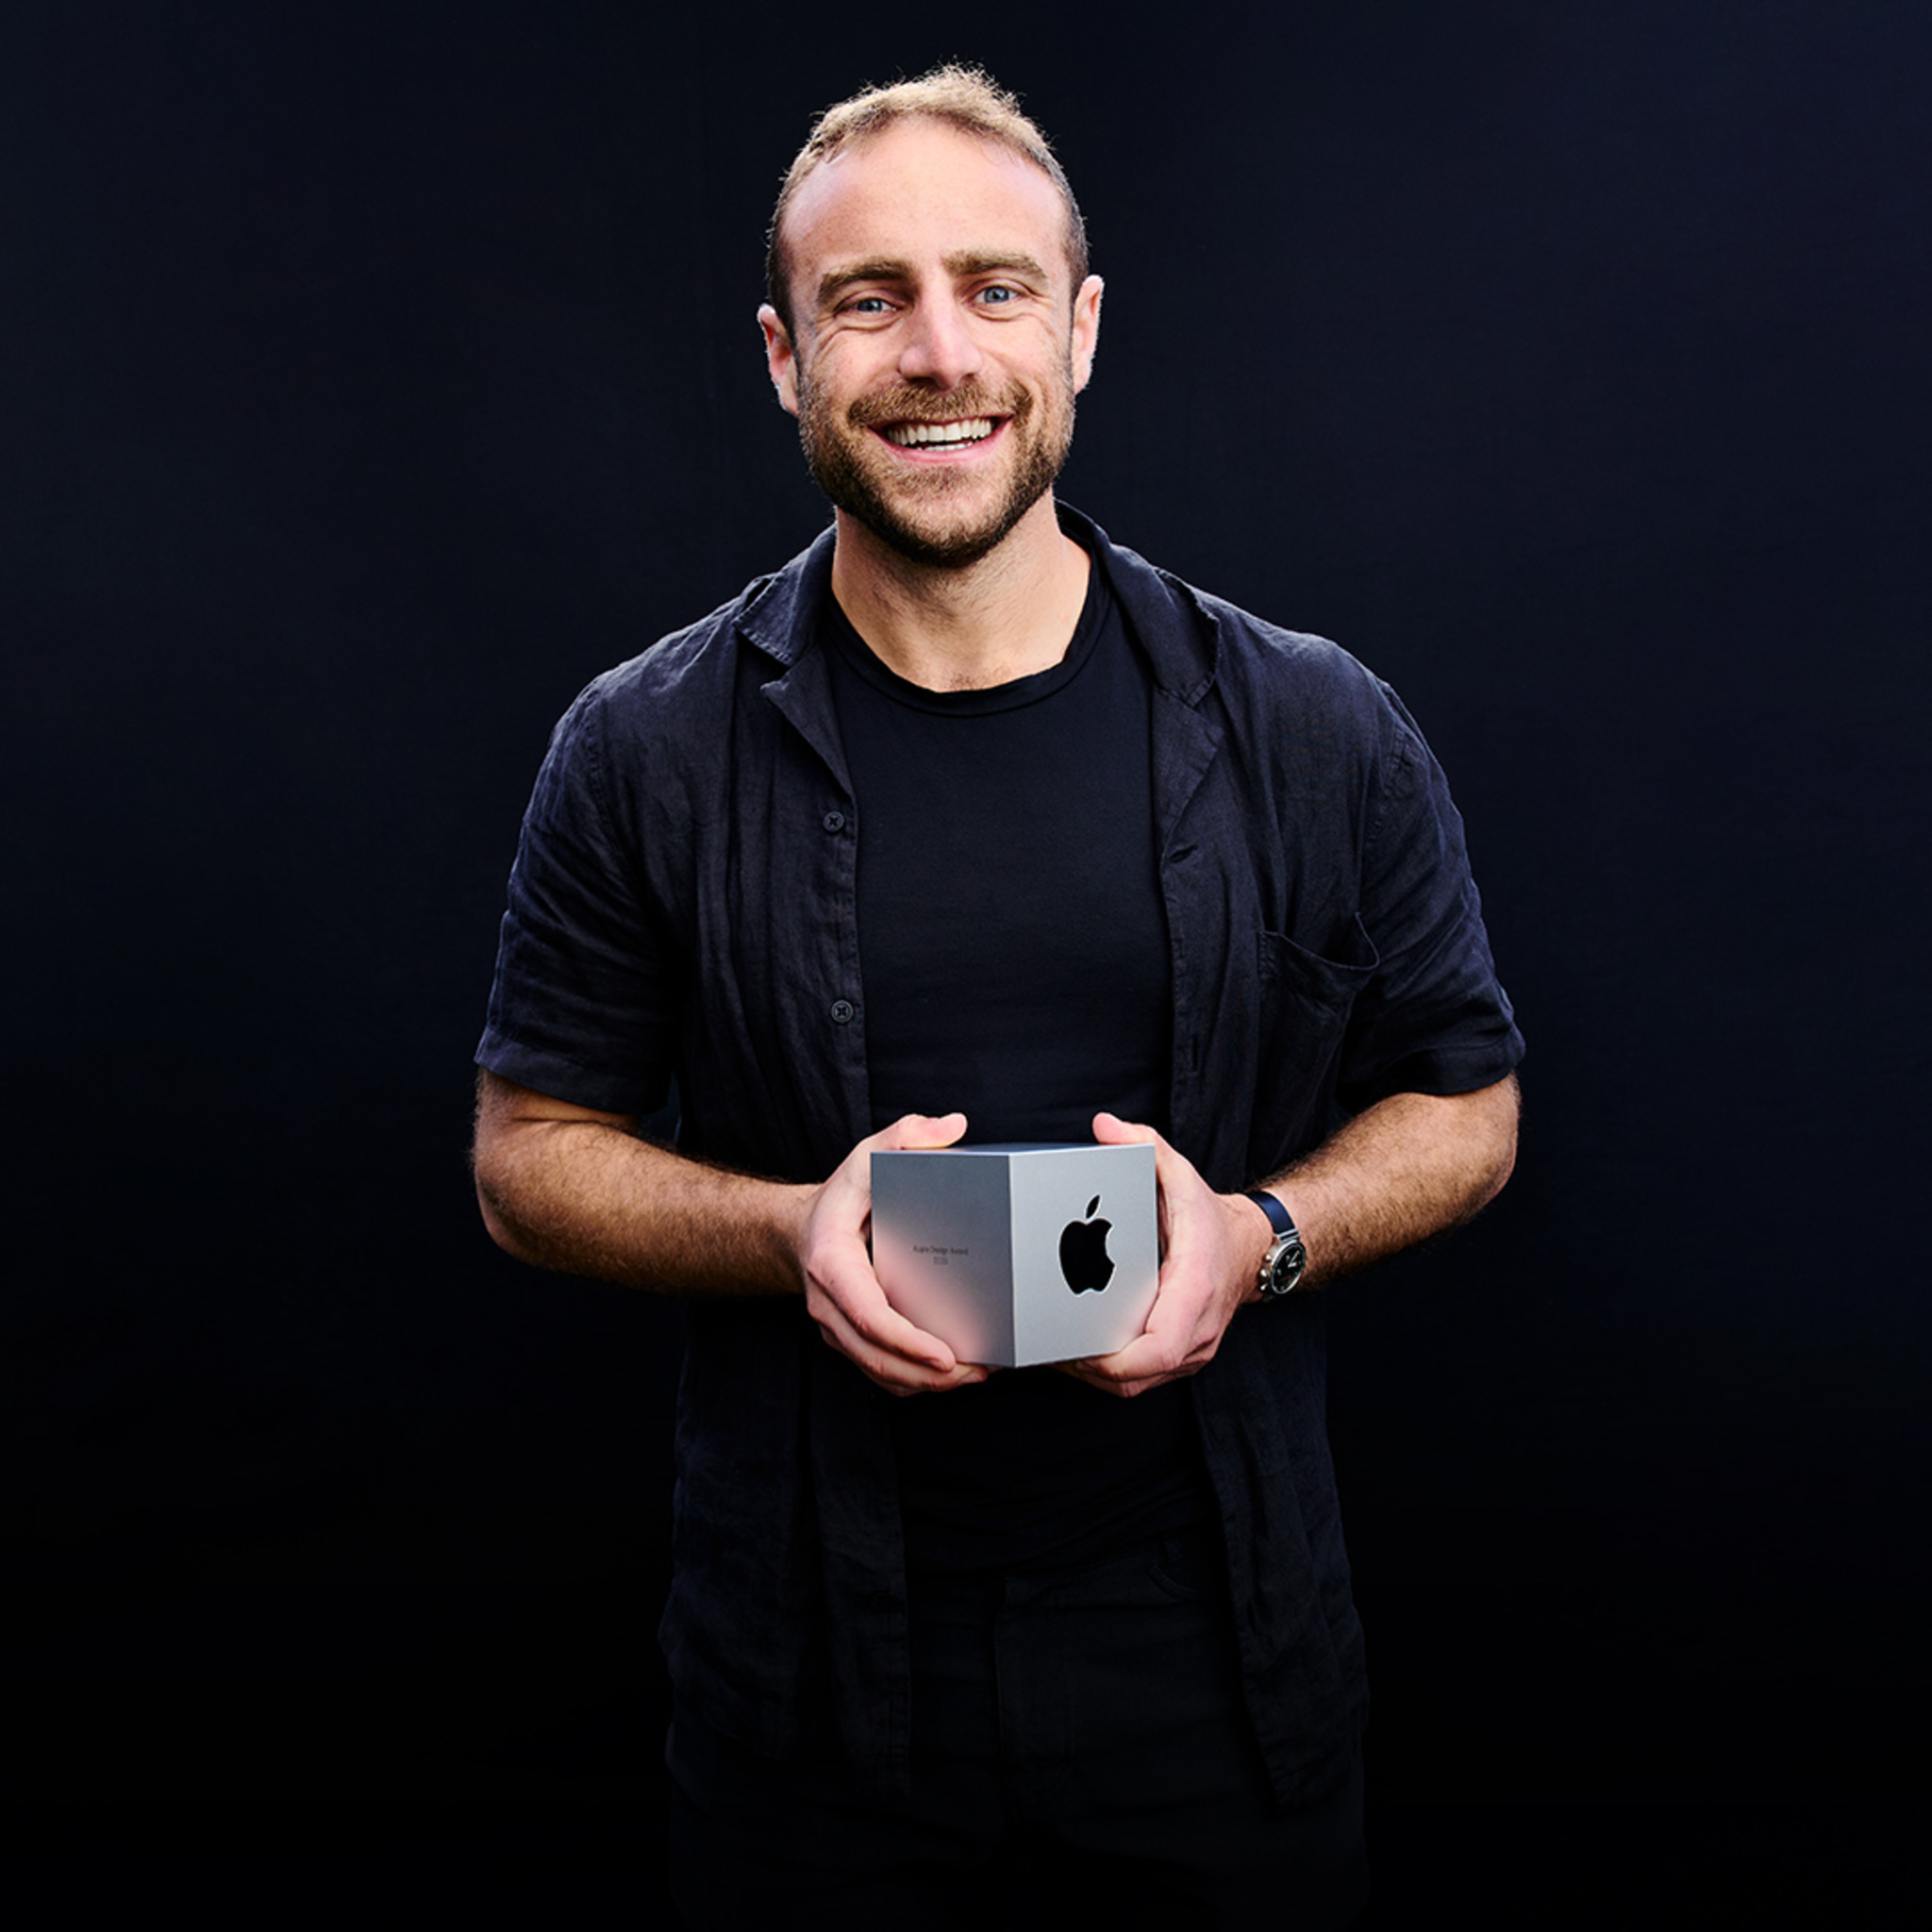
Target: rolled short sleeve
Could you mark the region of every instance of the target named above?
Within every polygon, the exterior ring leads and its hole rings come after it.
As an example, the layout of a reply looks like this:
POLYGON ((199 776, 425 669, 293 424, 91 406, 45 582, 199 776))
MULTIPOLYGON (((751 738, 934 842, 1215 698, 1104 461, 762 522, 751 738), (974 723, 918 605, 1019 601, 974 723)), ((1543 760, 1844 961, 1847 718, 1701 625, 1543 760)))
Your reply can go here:
POLYGON ((1384 687, 1391 711, 1391 735, 1364 851, 1359 920, 1377 961, 1357 996, 1343 1052, 1336 1097, 1351 1112, 1398 1091, 1447 1094, 1477 1091, 1506 1077, 1523 1057, 1524 1042, 1495 970, 1465 846, 1463 826, 1440 766, 1399 700, 1384 687))
POLYGON ((612 784, 609 711, 600 679, 578 699, 556 728, 527 809, 509 882, 487 1023, 475 1055, 478 1063, 504 1077, 576 1105, 632 1114, 647 1114, 664 1103, 674 1069, 685 968, 650 883, 636 824, 612 803, 620 789, 612 784))

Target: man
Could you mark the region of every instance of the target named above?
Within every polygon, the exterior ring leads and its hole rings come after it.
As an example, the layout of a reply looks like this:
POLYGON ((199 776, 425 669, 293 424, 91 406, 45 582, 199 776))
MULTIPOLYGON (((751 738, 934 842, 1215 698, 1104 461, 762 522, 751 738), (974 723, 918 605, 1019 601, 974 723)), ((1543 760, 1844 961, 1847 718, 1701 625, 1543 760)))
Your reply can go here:
POLYGON ((1039 131, 983 75, 953 68, 829 109, 791 169, 774 215, 763 329, 770 375, 836 514, 834 529, 783 571, 591 686, 559 725, 525 820, 481 1061, 476 1180, 491 1234, 534 1263, 690 1295, 673 1592, 662 1630, 674 1685, 675 1884, 694 1923, 842 1922, 858 1909, 1007 1923, 1057 1872, 1162 1923, 1344 1924, 1360 1907, 1361 1659, 1322 1418, 1322 1340, 1308 1289, 1467 1218, 1501 1187, 1513 1158, 1518 1038, 1494 974, 1442 775, 1393 695, 1332 645, 1272 628, 1152 569, 1053 498, 1096 344, 1102 293, 1071 191, 1039 131), (870 1153, 966 1139, 1153 1141, 1164 1242, 1158 1293, 1142 1334, 1108 1357, 990 1375, 889 1307, 867 1255, 870 1153), (675 1149, 638 1137, 675 1077, 682 1113, 675 1149))

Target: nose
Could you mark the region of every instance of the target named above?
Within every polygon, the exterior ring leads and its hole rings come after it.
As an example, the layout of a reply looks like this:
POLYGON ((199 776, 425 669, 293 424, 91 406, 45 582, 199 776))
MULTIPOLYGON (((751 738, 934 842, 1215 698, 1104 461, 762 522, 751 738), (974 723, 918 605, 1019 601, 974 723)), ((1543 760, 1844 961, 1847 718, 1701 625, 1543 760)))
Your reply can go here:
POLYGON ((904 379, 927 383, 950 391, 979 372, 984 359, 966 317, 949 294, 921 300, 908 319, 899 358, 899 371, 904 379))

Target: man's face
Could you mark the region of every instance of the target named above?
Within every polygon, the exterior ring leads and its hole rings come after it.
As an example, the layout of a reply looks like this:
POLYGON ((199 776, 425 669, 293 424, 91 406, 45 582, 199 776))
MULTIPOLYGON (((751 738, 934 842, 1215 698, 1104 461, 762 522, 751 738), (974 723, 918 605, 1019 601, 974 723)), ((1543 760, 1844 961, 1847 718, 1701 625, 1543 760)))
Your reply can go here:
POLYGON ((908 119, 849 149, 807 177, 785 221, 796 342, 769 308, 760 310, 772 375, 784 406, 799 418, 802 443, 814 477, 835 506, 895 552, 921 563, 961 568, 990 552, 1049 491, 1071 443, 1074 395, 1090 376, 1102 288, 1094 277, 1074 291, 1066 253, 1066 210, 1053 182, 1021 156, 937 122, 908 119))

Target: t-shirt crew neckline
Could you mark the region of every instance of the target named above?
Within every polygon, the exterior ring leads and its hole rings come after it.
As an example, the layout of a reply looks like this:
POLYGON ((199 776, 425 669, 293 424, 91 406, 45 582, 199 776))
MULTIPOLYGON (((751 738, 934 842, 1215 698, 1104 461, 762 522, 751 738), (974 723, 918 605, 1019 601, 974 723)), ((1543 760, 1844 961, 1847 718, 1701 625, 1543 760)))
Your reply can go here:
POLYGON ((948 691, 934 691, 905 678, 884 662, 864 641, 834 596, 826 596, 823 627, 832 645, 860 678, 893 702, 936 715, 978 716, 1016 709, 1049 699, 1078 676, 1090 659, 1102 630, 1111 600, 1104 571, 1090 558, 1087 592, 1069 647, 1058 663, 1039 672, 991 687, 948 691))

